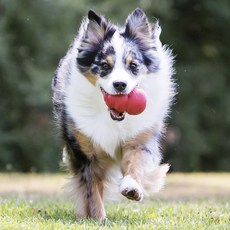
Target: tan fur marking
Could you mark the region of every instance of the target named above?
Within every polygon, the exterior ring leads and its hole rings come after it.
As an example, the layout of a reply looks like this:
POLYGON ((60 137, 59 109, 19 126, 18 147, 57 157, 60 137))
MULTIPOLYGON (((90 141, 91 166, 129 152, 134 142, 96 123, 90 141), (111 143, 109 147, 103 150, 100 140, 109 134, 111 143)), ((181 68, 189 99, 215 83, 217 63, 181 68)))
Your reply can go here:
POLYGON ((93 184, 92 185, 92 192, 93 196, 88 200, 89 204, 89 217, 101 220, 105 218, 106 216, 105 209, 104 211, 103 198, 103 181, 101 180, 94 180, 93 184))
MULTIPOLYGON (((143 190, 145 196, 150 196, 159 191, 163 187, 164 183, 164 179, 170 167, 166 164, 158 165, 158 162, 155 162, 153 156, 145 146, 145 144, 153 138, 154 138, 154 129, 150 129, 127 142, 123 148, 123 157, 121 163, 121 169, 124 177, 129 176, 136 181, 143 190)), ((132 191, 132 197, 129 196, 126 190, 120 192, 125 196, 130 199, 139 200, 135 198, 140 196, 140 190, 139 193, 136 190, 132 191)))
POLYGON ((114 61, 112 56, 110 55, 108 56, 107 56, 105 60, 107 61, 107 62, 111 67, 114 66, 114 61))
POLYGON ((94 152, 93 146, 90 139, 80 132, 81 131, 76 130, 74 133, 75 137, 77 140, 78 144, 79 144, 81 149, 85 154, 87 156, 90 158, 93 156, 94 152))
POLYGON ((103 185, 105 178, 107 170, 114 162, 102 149, 99 145, 92 143, 91 139, 84 135, 79 130, 75 130, 74 134, 81 149, 88 158, 90 159, 91 163, 88 170, 88 182, 80 187, 80 193, 78 193, 79 198, 79 202, 82 204, 81 207, 82 210, 77 211, 78 215, 84 218, 92 218, 102 220, 106 217, 106 215, 103 203, 103 193, 104 185, 103 185))
POLYGON ((98 77, 97 76, 93 74, 88 71, 82 74, 90 81, 91 85, 92 84, 95 86, 98 79, 98 77))
POLYGON ((106 215, 103 203, 103 181, 99 179, 98 181, 95 176, 93 176, 92 181, 92 189, 91 187, 92 196, 88 197, 87 196, 87 188, 84 186, 78 186, 76 185, 80 183, 80 179, 76 176, 72 179, 71 184, 72 188, 71 195, 75 197, 77 193, 78 194, 77 199, 74 201, 77 203, 76 212, 77 216, 81 217, 82 218, 92 218, 100 220, 103 220, 106 216, 106 215))
POLYGON ((92 142, 91 139, 78 130, 76 129, 75 128, 74 135, 77 140, 78 144, 79 144, 81 149, 84 153, 84 154, 90 158, 95 157, 96 163, 100 165, 99 166, 102 164, 101 168, 107 168, 106 165, 111 164, 109 163, 113 162, 112 158, 98 145, 92 142))
POLYGON ((123 157, 121 162, 121 166, 122 172, 124 176, 129 175, 131 175, 138 182, 140 182, 140 178, 143 173, 143 168, 145 168, 145 162, 149 160, 151 156, 148 154, 144 153, 141 149, 144 145, 146 143, 152 138, 154 134, 154 130, 153 129, 149 129, 130 140, 126 142, 124 146, 123 147, 123 157))
POLYGON ((140 161, 140 150, 136 149, 138 150, 129 151, 125 154, 122 160, 121 168, 122 170, 123 176, 131 175, 133 179, 137 180, 139 183, 138 172, 139 171, 138 169, 142 167, 140 165, 139 167, 140 161))
POLYGON ((130 139, 131 140, 126 141, 125 145, 123 147, 123 152, 131 149, 135 149, 137 147, 142 145, 146 143, 153 137, 154 133, 154 129, 149 129, 145 131, 138 135, 134 138, 130 139))
POLYGON ((133 57, 131 56, 127 56, 126 59, 126 64, 128 67, 133 60, 133 57))

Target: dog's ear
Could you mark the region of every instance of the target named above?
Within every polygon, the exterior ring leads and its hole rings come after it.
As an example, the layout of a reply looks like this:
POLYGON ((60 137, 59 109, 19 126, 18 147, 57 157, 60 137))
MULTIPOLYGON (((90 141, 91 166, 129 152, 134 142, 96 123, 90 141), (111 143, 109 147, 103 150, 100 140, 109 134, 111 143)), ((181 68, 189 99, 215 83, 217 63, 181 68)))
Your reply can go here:
POLYGON ((159 62, 156 56, 155 51, 157 50, 159 42, 159 34, 158 25, 156 24, 150 24, 144 12, 139 8, 138 8, 132 12, 128 17, 126 21, 125 29, 122 35, 125 39, 131 40, 136 43, 143 56, 144 62, 150 72, 153 72, 158 70, 159 66, 159 62))
POLYGON ((127 17, 126 21, 125 30, 123 34, 124 36, 125 37, 133 39, 138 38, 149 38, 156 42, 159 41, 159 37, 161 32, 161 28, 160 28, 158 20, 157 19, 155 23, 149 23, 148 19, 146 15, 142 9, 138 8, 137 8, 127 17))
POLYGON ((88 15, 89 22, 86 31, 86 37, 90 39, 90 43, 93 44, 100 44, 103 40, 107 40, 112 37, 112 36, 115 31, 111 24, 102 16, 98 14, 91 10, 89 10, 88 15))
POLYGON ((102 20, 102 17, 97 14, 97 13, 92 10, 89 10, 88 15, 88 19, 91 21, 93 21, 98 22, 96 23, 100 25, 102 20))
POLYGON ((151 35, 151 27, 148 21, 147 17, 142 9, 138 8, 137 8, 127 17, 126 22, 124 34, 124 37, 130 38, 132 39, 136 37, 137 36, 141 36, 150 37, 151 35))
POLYGON ((84 28, 83 33, 80 39, 80 44, 78 48, 78 50, 77 63, 79 68, 82 72, 87 71, 93 62, 97 53, 102 47, 105 41, 107 41, 111 39, 113 35, 116 30, 114 26, 107 21, 103 16, 99 15, 90 9, 88 13, 88 18, 87 18, 85 27, 84 28))
POLYGON ((151 36, 153 40, 157 43, 160 43, 160 40, 161 28, 159 24, 159 22, 157 19, 155 23, 151 25, 151 36))

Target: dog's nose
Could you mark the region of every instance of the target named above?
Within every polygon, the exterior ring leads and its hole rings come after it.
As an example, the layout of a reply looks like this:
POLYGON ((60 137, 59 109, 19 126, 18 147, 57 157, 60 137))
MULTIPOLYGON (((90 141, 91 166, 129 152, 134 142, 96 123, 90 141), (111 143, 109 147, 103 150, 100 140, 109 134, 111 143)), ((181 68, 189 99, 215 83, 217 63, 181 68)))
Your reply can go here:
POLYGON ((127 83, 122 81, 116 81, 112 83, 114 84, 113 85, 117 92, 122 92, 126 89, 127 85, 127 83))

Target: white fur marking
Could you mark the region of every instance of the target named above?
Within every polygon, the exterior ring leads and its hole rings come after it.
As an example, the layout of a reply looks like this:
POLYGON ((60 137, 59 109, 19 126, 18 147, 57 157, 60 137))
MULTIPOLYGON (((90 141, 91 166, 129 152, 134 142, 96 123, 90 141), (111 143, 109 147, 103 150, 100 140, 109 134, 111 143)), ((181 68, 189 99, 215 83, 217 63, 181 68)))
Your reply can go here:
POLYGON ((143 198, 143 194, 141 186, 129 175, 128 175, 124 177, 121 182, 120 187, 119 189, 121 193, 125 191, 129 192, 130 191, 135 190, 139 195, 138 199, 140 202, 143 198))
POLYGON ((71 60, 70 67, 71 69, 68 83, 65 90, 65 101, 67 112, 75 123, 76 127, 97 144, 99 144, 111 157, 116 158, 117 150, 122 143, 147 129, 154 127, 158 133, 162 130, 164 120, 167 115, 171 99, 174 93, 173 88, 173 84, 171 80, 172 70, 172 60, 169 52, 163 47, 159 45, 157 54, 161 60, 159 70, 155 73, 149 74, 148 76, 145 74, 139 75, 137 79, 131 77, 125 69, 122 60, 123 52, 125 44, 123 39, 117 31, 113 37, 112 41, 116 54, 116 63, 113 71, 110 76, 104 79, 100 78, 95 86, 90 83, 78 70, 76 67, 76 61, 77 51, 74 51, 68 54, 69 56, 68 61, 71 60), (119 122, 112 120, 104 101, 100 88, 101 85, 105 90, 112 91, 111 85, 113 81, 121 78, 121 77, 127 80, 129 92, 137 84, 146 92, 147 98, 147 107, 143 113, 134 116, 126 114, 124 121, 119 122))
POLYGON ((65 146, 63 149, 62 160, 62 161, 66 166, 69 162, 69 157, 65 146))

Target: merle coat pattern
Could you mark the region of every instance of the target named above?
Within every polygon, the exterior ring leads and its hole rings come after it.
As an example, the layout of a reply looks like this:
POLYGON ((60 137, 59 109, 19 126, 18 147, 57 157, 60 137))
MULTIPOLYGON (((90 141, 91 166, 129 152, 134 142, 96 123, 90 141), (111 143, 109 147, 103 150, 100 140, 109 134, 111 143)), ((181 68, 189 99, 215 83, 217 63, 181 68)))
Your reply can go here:
POLYGON ((160 190, 164 183, 164 178, 169 168, 167 164, 161 164, 161 155, 159 142, 165 129, 165 123, 175 91, 175 85, 172 80, 173 70, 173 58, 170 50, 162 45, 159 38, 161 31, 158 21, 150 23, 142 9, 137 9, 128 16, 124 28, 113 25, 102 16, 90 10, 87 17, 83 21, 78 34, 66 55, 60 62, 52 82, 54 114, 56 123, 60 131, 65 144, 63 151, 63 162, 73 175, 67 187, 74 200, 77 216, 84 218, 94 218, 102 221, 106 216, 103 201, 106 195, 114 196, 116 192, 131 200, 141 201, 144 197, 160 190), (107 107, 103 99, 103 94, 107 93, 113 95, 119 93, 129 94, 137 86, 145 91, 147 96, 147 106, 144 112, 134 116, 124 113, 120 113, 107 107), (116 87, 116 81, 123 84, 116 87))

